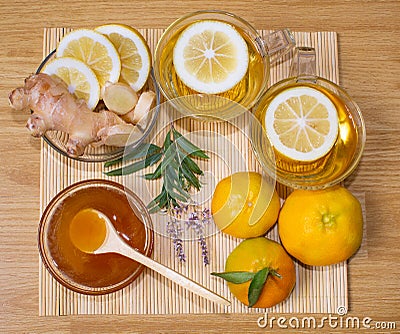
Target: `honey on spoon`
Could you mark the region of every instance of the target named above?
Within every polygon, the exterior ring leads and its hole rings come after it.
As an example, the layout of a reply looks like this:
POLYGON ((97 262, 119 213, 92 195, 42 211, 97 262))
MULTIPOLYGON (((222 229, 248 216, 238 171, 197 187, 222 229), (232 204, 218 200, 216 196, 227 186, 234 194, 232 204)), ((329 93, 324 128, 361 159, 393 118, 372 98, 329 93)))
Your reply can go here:
POLYGON ((120 254, 142 264, 168 278, 190 291, 219 304, 229 306, 231 302, 184 276, 144 255, 128 245, 124 241, 118 234, 108 217, 96 209, 88 208, 80 211, 75 215, 71 222, 69 231, 71 242, 82 252, 94 254, 115 253, 120 254))

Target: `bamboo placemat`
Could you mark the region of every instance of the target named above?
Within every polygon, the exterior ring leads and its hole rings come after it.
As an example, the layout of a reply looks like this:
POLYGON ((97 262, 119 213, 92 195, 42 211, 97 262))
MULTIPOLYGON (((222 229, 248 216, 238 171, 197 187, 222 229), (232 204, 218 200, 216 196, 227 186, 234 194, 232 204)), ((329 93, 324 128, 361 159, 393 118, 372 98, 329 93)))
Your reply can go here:
MULTIPOLYGON (((175 257, 170 238, 155 233, 154 259, 188 276, 231 300, 231 307, 219 306, 192 294, 149 269, 145 269, 141 276, 129 286, 117 292, 101 296, 86 296, 71 291, 63 287, 53 279, 39 259, 39 315, 105 314, 171 314, 194 313, 244 313, 265 312, 265 309, 250 309, 244 306, 233 297, 223 281, 209 275, 213 271, 223 271, 225 258, 241 240, 217 233, 207 238, 210 261, 208 266, 203 266, 201 251, 197 242, 184 241, 187 258, 187 262, 180 264, 175 257)), ((296 263, 297 283, 291 296, 284 302, 269 309, 268 312, 291 313, 334 313, 341 306, 348 307, 347 283, 347 262, 325 267, 312 267, 296 263)), ((68 159, 57 153, 42 140, 41 157, 41 173, 40 186, 41 214, 47 204, 59 191, 78 181, 95 178, 107 178, 103 173, 103 164, 83 163, 68 159)), ((337 34, 333 32, 296 32, 295 37, 298 45, 315 47, 317 54, 317 74, 338 84, 338 59, 337 34)), ((230 140, 239 148, 250 167, 256 170, 259 168, 252 153, 247 137, 238 135, 231 131, 229 124, 202 124, 204 130, 217 131, 222 135, 231 136, 230 140)), ((44 56, 54 49, 60 39, 70 29, 60 28, 44 28, 44 56)), ((289 61, 284 59, 272 67, 270 85, 286 77, 289 71, 289 61)), ((163 30, 159 29, 140 29, 153 51, 163 30)), ((210 162, 217 178, 222 176, 222 167, 216 162, 210 162)), ((267 234, 270 239, 279 240, 276 226, 267 234)), ((284 198, 287 189, 279 185, 279 192, 284 198)), ((125 181, 120 177, 109 178, 121 184, 125 181)), ((181 124, 183 132, 186 126, 193 127, 193 121, 187 121, 192 123, 181 124)), ((196 143, 201 147, 205 147, 200 143, 196 143)), ((259 31, 263 34, 268 31, 259 31)))

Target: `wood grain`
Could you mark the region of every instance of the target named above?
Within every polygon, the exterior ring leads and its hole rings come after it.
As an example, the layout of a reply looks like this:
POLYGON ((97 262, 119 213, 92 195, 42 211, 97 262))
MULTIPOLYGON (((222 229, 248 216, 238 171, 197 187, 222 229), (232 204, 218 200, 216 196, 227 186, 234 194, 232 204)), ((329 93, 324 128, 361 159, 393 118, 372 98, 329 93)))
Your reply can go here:
MULTIPOLYGON (((43 27, 69 26, 73 28, 94 26, 108 22, 126 23, 143 28, 164 28, 181 15, 197 9, 211 8, 228 10, 241 16, 260 29, 272 29, 285 26, 298 31, 335 31, 339 34, 340 83, 358 103, 366 120, 368 137, 364 155, 358 170, 345 183, 353 191, 365 194, 367 232, 363 245, 368 251, 359 252, 350 262, 349 270, 350 298, 350 316, 371 317, 375 321, 397 321, 397 331, 400 326, 400 301, 398 229, 398 219, 400 211, 400 170, 398 164, 400 157, 400 119, 398 115, 400 103, 400 66, 399 47, 393 43, 400 41, 400 5, 398 1, 265 1, 157 1, 130 2, 126 1, 22 1, 13 2, 0 0, 1 19, 0 24, 1 47, 0 52, 0 125, 0 178, 1 182, 0 207, 2 217, 0 233, 0 333, 90 333, 111 332, 126 333, 169 332, 184 333, 193 332, 210 333, 217 332, 246 333, 255 331, 268 332, 268 328, 258 329, 256 315, 208 315, 166 316, 38 317, 38 289, 36 232, 39 215, 39 172, 40 142, 30 137, 24 127, 28 114, 12 113, 8 107, 7 96, 11 89, 20 85, 28 74, 34 72, 42 57, 43 27)), ((322 332, 372 332, 367 330, 332 329, 326 325, 322 332)), ((391 332, 373 330, 374 334, 391 332)), ((296 334, 309 331, 295 330, 296 334)))

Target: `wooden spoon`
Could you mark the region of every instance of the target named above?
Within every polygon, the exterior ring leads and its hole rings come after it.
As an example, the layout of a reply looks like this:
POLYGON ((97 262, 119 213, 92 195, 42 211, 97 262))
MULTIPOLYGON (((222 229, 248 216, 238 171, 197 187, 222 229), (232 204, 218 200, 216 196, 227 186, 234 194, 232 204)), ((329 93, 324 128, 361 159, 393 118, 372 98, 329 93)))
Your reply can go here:
MULTIPOLYGON (((128 245, 118 234, 108 217, 98 210, 92 209, 85 209, 86 219, 72 220, 70 228, 70 234, 71 242, 79 249, 84 252, 94 254, 113 253, 117 253, 132 259, 152 269, 176 283, 196 294, 209 300, 218 303, 222 305, 229 306, 230 302, 226 299, 194 281, 144 255, 128 245), (78 232, 83 229, 90 230, 93 237, 90 241, 81 233, 78 232)), ((77 216, 83 212, 82 210, 77 216)))

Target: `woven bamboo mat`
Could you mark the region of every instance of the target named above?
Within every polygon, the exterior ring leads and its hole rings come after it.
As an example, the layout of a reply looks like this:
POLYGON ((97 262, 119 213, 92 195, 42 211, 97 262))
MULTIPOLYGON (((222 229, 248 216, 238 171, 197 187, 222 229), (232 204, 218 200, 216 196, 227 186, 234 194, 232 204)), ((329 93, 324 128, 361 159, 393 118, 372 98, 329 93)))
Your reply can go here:
MULTIPOLYGON (((210 262, 208 266, 203 266, 201 251, 198 242, 184 241, 187 259, 185 263, 179 263, 175 257, 170 238, 155 233, 154 259, 188 276, 231 300, 233 305, 226 307, 216 305, 185 290, 149 269, 145 269, 142 275, 129 286, 117 292, 101 296, 86 296, 75 293, 63 287, 54 280, 46 270, 40 261, 39 266, 39 315, 102 314, 172 314, 195 313, 243 313, 266 312, 261 309, 248 309, 233 297, 222 280, 210 276, 211 271, 223 271, 225 260, 231 250, 241 241, 219 233, 215 233, 207 238, 210 262)), ((268 312, 293 313, 326 313, 335 312, 339 306, 348 307, 347 282, 347 262, 325 267, 311 267, 296 263, 297 283, 291 296, 284 302, 268 310, 268 312)), ((103 173, 103 164, 81 163, 61 156, 42 141, 41 158, 41 212, 43 212, 48 202, 60 191, 71 184, 81 180, 96 178, 107 178, 103 173)), ((337 35, 333 32, 317 32, 313 33, 297 32, 295 36, 298 45, 315 47, 317 54, 317 74, 338 83, 338 60, 337 35)), ((203 130, 217 131, 220 135, 229 137, 245 158, 249 167, 255 170, 259 168, 252 153, 247 137, 231 131, 229 123, 202 124, 203 130)), ((70 30, 61 28, 45 28, 44 33, 44 56, 56 47, 58 40, 70 30)), ((286 77, 289 70, 289 60, 283 60, 271 69, 271 84, 286 77)), ((158 29, 141 30, 153 51, 163 30, 158 29)), ((210 161, 210 167, 217 179, 226 174, 225 167, 216 161, 210 161)), ((181 131, 192 128, 195 121, 188 120, 181 123, 181 131)), ((278 240, 277 226, 267 234, 271 239, 278 240)), ((111 177, 114 181, 122 183, 127 182, 119 177, 111 177)), ((279 191, 283 198, 287 190, 280 186, 279 191)), ((206 147, 207 143, 196 142, 201 147, 206 147)), ((235 157, 232 153, 230 158, 235 165, 235 157)))

